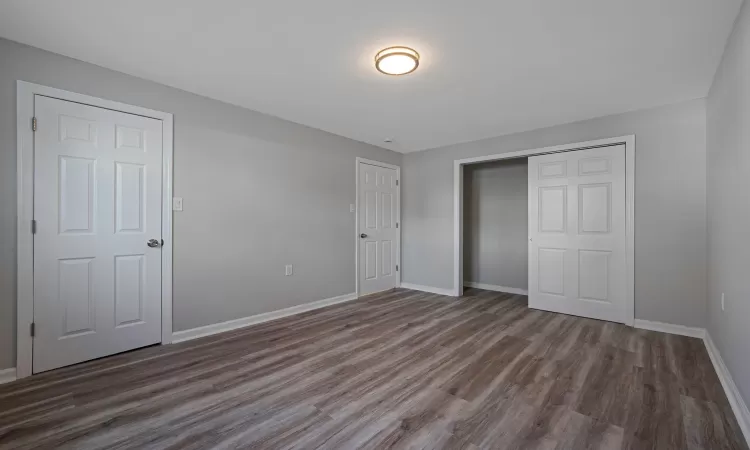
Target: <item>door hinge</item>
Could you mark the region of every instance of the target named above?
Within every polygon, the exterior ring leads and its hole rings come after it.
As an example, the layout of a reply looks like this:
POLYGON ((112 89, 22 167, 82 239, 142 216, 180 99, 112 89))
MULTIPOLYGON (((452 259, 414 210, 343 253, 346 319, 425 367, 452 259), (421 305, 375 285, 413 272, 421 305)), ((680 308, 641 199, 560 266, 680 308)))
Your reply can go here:
POLYGON ((396 226, 396 228, 399 228, 399 224, 397 221, 396 226))
POLYGON ((32 234, 36 234, 37 230, 37 221, 33 219, 31 221, 31 232, 32 234))
POLYGON ((399 271, 399 267, 400 266, 396 265, 396 271, 399 271))
POLYGON ((398 187, 399 183, 399 180, 396 180, 396 184, 398 187))
POLYGON ((31 126, 32 124, 32 131, 37 131, 37 121, 36 117, 32 117, 31 126))
POLYGON ((35 337, 35 324, 33 321, 30 325, 30 335, 31 337, 35 337))

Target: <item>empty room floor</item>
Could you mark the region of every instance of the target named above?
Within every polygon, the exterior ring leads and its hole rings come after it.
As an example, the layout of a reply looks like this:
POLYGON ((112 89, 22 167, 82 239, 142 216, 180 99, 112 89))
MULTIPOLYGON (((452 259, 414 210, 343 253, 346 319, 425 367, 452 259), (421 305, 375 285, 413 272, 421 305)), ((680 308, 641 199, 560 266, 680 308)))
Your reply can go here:
POLYGON ((701 340, 630 328, 623 325, 528 309, 526 297, 472 289, 461 299, 399 289, 351 302, 247 328, 174 345, 152 347, 54 371, 0 386, 0 448, 572 448, 638 448, 671 449, 698 448, 747 448, 701 340))

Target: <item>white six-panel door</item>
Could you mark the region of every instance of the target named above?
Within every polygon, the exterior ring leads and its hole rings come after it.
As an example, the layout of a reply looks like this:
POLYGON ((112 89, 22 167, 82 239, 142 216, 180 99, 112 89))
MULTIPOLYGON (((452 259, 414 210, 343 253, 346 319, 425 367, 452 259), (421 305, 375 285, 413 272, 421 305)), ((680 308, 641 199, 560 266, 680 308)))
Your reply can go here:
POLYGON ((626 235, 625 145, 614 146, 529 157, 529 306, 533 308, 617 322, 626 322, 629 314, 624 310, 627 296, 626 235))
POLYGON ((37 226, 34 242, 34 318, 36 333, 33 345, 33 369, 35 373, 160 342, 161 338, 161 265, 162 121, 37 95, 34 104, 38 127, 34 147, 34 216, 37 226))
POLYGON ((359 169, 359 251, 359 294, 364 295, 393 288, 398 285, 397 266, 398 256, 397 201, 397 170, 359 162, 359 169))

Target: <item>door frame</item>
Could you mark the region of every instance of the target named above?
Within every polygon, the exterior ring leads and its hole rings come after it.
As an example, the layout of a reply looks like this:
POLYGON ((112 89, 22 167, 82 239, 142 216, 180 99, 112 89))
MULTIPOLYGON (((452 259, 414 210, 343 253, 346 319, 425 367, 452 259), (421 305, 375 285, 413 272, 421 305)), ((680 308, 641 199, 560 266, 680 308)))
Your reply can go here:
POLYGON ((173 155, 173 118, 172 114, 35 84, 17 80, 17 240, 17 314, 16 331, 17 339, 16 378, 23 378, 32 375, 33 341, 29 330, 34 318, 34 297, 33 234, 31 228, 34 210, 34 132, 31 127, 34 114, 34 96, 39 95, 92 106, 162 120, 163 126, 162 213, 162 237, 163 241, 161 266, 162 272, 161 295, 162 310, 161 343, 167 344, 172 342, 172 260, 173 256, 172 235, 173 155))
POLYGON ((400 176, 401 170, 400 166, 390 164, 358 157, 356 157, 355 170, 355 187, 356 185, 355 214, 355 292, 357 297, 360 297, 359 269, 359 264, 360 258, 359 251, 360 233, 359 229, 360 193, 360 178, 359 180, 360 164, 362 163, 396 170, 396 177, 397 181, 396 192, 396 217, 397 231, 396 256, 397 272, 396 287, 400 287, 401 283, 401 271, 402 267, 401 258, 401 201, 401 189, 400 176))
POLYGON ((625 145, 626 149, 626 252, 627 288, 624 323, 630 326, 634 326, 635 296, 635 236, 634 232, 635 196, 635 135, 628 135, 619 137, 581 142, 491 155, 454 160, 454 280, 453 295, 457 297, 462 296, 464 283, 463 268, 463 195, 464 165, 516 158, 523 158, 531 156, 621 145, 625 145))

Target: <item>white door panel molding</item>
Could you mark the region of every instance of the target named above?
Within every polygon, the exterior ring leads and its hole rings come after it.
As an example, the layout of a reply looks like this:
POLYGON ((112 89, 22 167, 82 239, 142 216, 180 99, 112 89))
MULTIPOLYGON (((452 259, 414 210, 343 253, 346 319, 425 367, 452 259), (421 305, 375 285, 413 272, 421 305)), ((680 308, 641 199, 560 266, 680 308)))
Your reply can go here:
POLYGON ((172 331, 172 231, 171 198, 173 123, 170 114, 18 81, 18 345, 17 368, 19 377, 156 343, 170 343, 172 331))
POLYGON ((625 310, 627 293, 625 162, 625 145, 613 146, 529 157, 528 185, 529 245, 529 306, 533 308, 624 323, 628 322, 629 316, 625 310), (544 176, 547 167, 558 167, 559 176, 552 177, 544 176))
POLYGON ((357 158, 357 179, 356 228, 357 232, 356 257, 356 286, 358 295, 365 295, 397 287, 400 283, 400 190, 399 182, 401 168, 383 163, 357 158))

